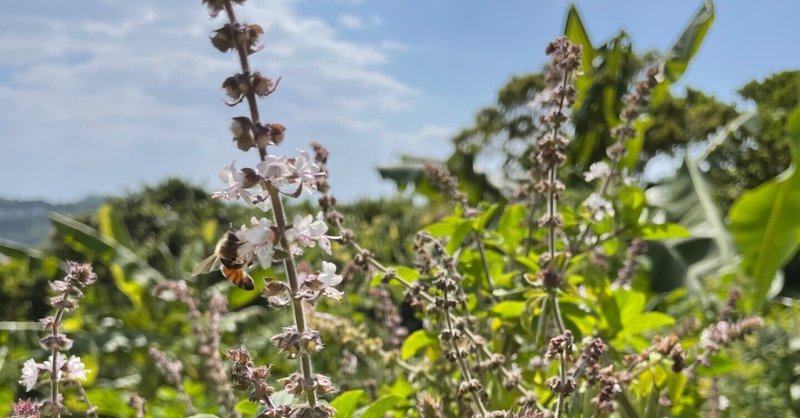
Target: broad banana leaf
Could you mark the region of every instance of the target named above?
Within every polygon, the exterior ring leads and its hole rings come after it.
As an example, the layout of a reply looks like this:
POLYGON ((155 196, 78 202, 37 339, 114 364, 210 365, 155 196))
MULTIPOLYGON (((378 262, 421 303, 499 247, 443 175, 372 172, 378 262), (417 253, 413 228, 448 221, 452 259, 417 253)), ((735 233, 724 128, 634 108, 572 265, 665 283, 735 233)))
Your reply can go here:
MULTIPOLYGON (((781 269, 800 248, 800 178, 800 174, 796 167, 800 159, 800 105, 788 117, 787 129, 792 157, 792 163, 789 168, 777 177, 741 194, 733 204, 729 213, 730 230, 737 248, 742 256, 742 265, 746 274, 752 278, 754 286, 754 309, 759 312, 768 299, 771 287, 776 292, 780 290, 779 286, 773 286, 781 269)), ((788 278, 793 281, 798 278, 788 278)))
POLYGON ((701 279, 705 276, 735 266, 738 257, 720 209, 698 165, 734 132, 746 124, 753 129, 757 122, 757 116, 753 111, 741 115, 732 121, 711 139, 705 150, 696 158, 686 158, 675 177, 646 191, 648 203, 661 211, 666 221, 676 223, 686 228, 691 233, 691 237, 650 243, 650 253, 653 263, 653 286, 658 290, 670 290, 683 284, 699 290, 701 279))

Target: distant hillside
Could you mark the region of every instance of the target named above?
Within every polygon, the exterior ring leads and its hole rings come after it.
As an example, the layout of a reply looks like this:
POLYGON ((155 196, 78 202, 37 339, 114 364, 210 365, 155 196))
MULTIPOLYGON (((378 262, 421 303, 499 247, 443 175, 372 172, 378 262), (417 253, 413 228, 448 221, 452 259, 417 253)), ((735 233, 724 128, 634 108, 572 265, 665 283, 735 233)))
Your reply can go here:
POLYGON ((45 244, 51 231, 49 216, 52 211, 67 214, 84 214, 96 211, 105 200, 102 196, 91 196, 78 202, 65 204, 54 204, 39 200, 29 201, 0 199, 0 237, 9 240, 33 246, 41 246, 45 244))

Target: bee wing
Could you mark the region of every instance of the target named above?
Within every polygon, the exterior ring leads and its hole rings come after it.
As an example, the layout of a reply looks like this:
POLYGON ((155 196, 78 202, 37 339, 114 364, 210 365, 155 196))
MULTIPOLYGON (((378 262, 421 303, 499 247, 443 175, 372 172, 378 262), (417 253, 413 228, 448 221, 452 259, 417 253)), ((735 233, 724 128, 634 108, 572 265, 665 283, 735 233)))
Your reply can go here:
POLYGON ((192 277, 202 274, 208 273, 213 271, 219 269, 220 265, 220 258, 216 254, 212 254, 212 255, 206 258, 198 264, 198 265, 192 272, 192 277))

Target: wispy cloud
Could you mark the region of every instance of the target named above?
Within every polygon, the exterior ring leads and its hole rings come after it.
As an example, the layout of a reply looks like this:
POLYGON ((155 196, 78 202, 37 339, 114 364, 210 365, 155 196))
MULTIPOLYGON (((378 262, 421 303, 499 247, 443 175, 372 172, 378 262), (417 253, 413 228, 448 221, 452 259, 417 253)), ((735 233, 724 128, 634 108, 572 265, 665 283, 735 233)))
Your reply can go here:
MULTIPOLYGON (((31 9, 0 15, 0 23, 5 29, 0 36, 0 154, 20 156, 15 162, 0 168, 0 175, 6 176, 32 163, 43 164, 50 172, 24 179, 10 190, 8 185, 1 186, 0 195, 47 195, 99 187, 104 192, 168 174, 200 179, 213 177, 219 168, 202 166, 211 160, 219 166, 218 155, 226 152, 235 157, 225 127, 224 114, 234 115, 242 109, 226 110, 221 104, 221 92, 213 88, 237 68, 231 56, 217 53, 208 43, 208 33, 221 23, 207 18, 198 4, 178 2, 105 2, 98 0, 73 7, 69 13, 31 9), (83 168, 98 173, 122 166, 129 167, 117 177, 106 177, 94 184, 75 185, 77 178, 61 171, 70 157, 69 150, 81 150, 83 161, 90 160, 96 165, 83 168), (126 160, 134 155, 154 155, 154 161, 132 164, 126 160), (172 163, 158 164, 166 155, 173 155, 172 163)), ((313 128, 329 126, 333 128, 320 134, 389 136, 383 118, 412 108, 420 93, 384 69, 403 44, 388 41, 369 43, 348 40, 322 19, 299 14, 292 2, 273 0, 248 3, 239 16, 262 25, 265 29, 266 50, 253 56, 253 66, 273 77, 286 76, 267 114, 278 118, 294 132, 305 135, 313 128)), ((376 26, 382 22, 378 16, 342 18, 338 24, 376 26)), ((362 170, 370 170, 370 162, 364 161, 362 170)), ((381 142, 365 142, 370 147, 380 146, 381 142)))
POLYGON ((364 29, 366 26, 364 21, 360 17, 353 15, 347 14, 339 15, 338 20, 339 24, 347 29, 356 30, 364 29))

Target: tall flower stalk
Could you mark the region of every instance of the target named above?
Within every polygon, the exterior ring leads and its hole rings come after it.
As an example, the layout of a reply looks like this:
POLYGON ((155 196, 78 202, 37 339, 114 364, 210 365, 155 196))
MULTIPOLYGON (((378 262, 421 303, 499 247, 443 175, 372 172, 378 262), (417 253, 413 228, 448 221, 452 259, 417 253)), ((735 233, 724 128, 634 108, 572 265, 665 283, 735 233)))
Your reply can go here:
MULTIPOLYGON (((294 158, 273 155, 268 152, 268 147, 279 145, 284 139, 285 127, 278 123, 266 123, 261 120, 257 100, 273 93, 279 83, 251 69, 249 56, 261 49, 260 37, 264 30, 258 25, 238 22, 232 3, 243 4, 246 0, 203 0, 212 17, 224 12, 228 23, 212 33, 211 42, 221 52, 235 51, 239 59, 241 72, 226 79, 222 86, 229 98, 228 105, 234 106, 242 102, 248 103, 249 115, 234 118, 231 127, 236 146, 243 151, 256 148, 260 161, 255 168, 247 167, 237 171, 232 162, 222 171, 221 178, 230 186, 214 195, 227 200, 242 199, 248 204, 265 212, 272 212, 272 219, 253 217, 249 226, 243 226, 235 233, 238 240, 236 264, 245 268, 256 261, 268 269, 275 260, 283 263, 286 281, 269 279, 263 293, 272 306, 292 305, 294 324, 271 338, 276 346, 290 358, 298 361, 299 372, 284 379, 284 387, 294 394, 305 393, 305 402, 293 408, 292 416, 305 417, 331 417, 334 409, 319 401, 318 395, 333 391, 329 378, 314 373, 311 356, 322 348, 319 333, 308 326, 306 312, 322 296, 338 299, 342 294, 333 288, 341 279, 332 263, 324 263, 322 272, 299 272, 296 259, 306 248, 318 247, 330 255, 330 240, 338 238, 326 235, 327 227, 320 215, 295 216, 290 224, 282 197, 298 197, 304 192, 314 192, 325 175, 303 150, 294 158)), ((235 356, 234 363, 243 356, 235 356)))
POLYGON ((560 335, 551 340, 549 354, 559 356, 559 377, 550 379, 548 385, 558 396, 555 409, 555 417, 560 417, 564 412, 566 397, 575 390, 575 382, 567 376, 567 364, 572 346, 572 333, 565 328, 560 311, 557 292, 562 283, 562 275, 558 269, 557 236, 561 230, 563 220, 556 207, 558 194, 564 190, 564 184, 558 180, 558 169, 566 158, 564 151, 568 143, 568 139, 563 132, 568 116, 577 94, 573 84, 581 61, 581 47, 563 38, 559 38, 547 45, 546 52, 552 60, 546 70, 545 77, 549 87, 541 93, 543 111, 540 121, 542 125, 541 133, 537 140, 538 150, 533 156, 534 164, 546 167, 545 179, 536 183, 536 189, 545 196, 547 204, 546 213, 539 219, 539 226, 547 229, 547 252, 540 257, 541 269, 537 277, 548 293, 554 323, 560 335))
POLYGON ((67 383, 74 385, 80 397, 87 406, 86 415, 90 417, 97 417, 96 408, 92 405, 79 381, 85 380, 88 372, 80 358, 74 355, 68 358, 64 353, 71 348, 73 341, 62 333, 60 329, 66 314, 77 309, 85 287, 95 282, 97 278, 90 264, 82 264, 74 262, 67 262, 67 273, 63 279, 52 282, 50 286, 55 293, 50 299, 50 303, 55 309, 54 315, 39 320, 50 334, 41 339, 41 344, 50 354, 49 359, 40 364, 31 358, 23 364, 22 376, 19 382, 25 386, 27 391, 34 389, 46 375, 50 390, 49 399, 41 403, 29 401, 23 403, 26 410, 36 410, 30 413, 38 413, 39 408, 47 415, 58 417, 69 412, 63 403, 62 384, 67 383))

